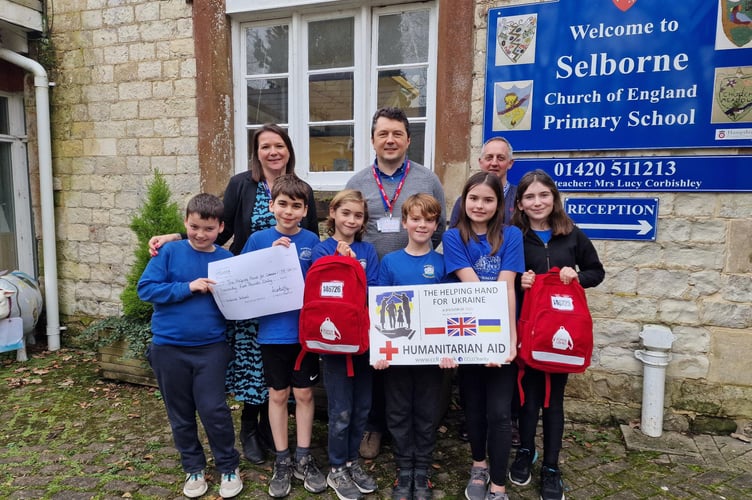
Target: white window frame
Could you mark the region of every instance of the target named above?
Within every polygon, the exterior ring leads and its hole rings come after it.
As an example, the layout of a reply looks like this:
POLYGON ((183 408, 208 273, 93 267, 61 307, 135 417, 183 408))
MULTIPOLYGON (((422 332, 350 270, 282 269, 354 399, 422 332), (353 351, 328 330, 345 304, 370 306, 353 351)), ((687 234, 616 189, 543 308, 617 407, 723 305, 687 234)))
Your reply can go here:
POLYGON ((354 173, 371 165, 375 154, 372 148, 370 137, 371 117, 377 106, 377 69, 374 64, 378 47, 378 33, 372 33, 377 18, 382 15, 429 9, 429 29, 431 41, 428 58, 426 116, 420 119, 410 119, 411 123, 425 123, 424 164, 431 169, 434 162, 436 107, 436 75, 438 32, 438 2, 401 2, 389 0, 378 2, 382 6, 374 7, 375 0, 357 0, 336 2, 317 0, 226 0, 226 11, 231 17, 231 28, 234 100, 235 173, 248 170, 247 102, 244 77, 246 60, 245 27, 264 26, 276 23, 289 25, 288 69, 289 81, 289 99, 288 124, 278 124, 287 128, 295 148, 296 158, 296 173, 312 185, 315 190, 341 190, 354 173), (354 16, 355 27, 354 105, 353 113, 355 142, 353 154, 353 172, 309 172, 309 129, 307 50, 307 22, 354 16), (370 40, 370 46, 365 41, 370 40))
POLYGON ((0 134, 0 142, 9 143, 11 147, 11 168, 13 187, 14 217, 16 241, 16 248, 18 259, 18 270, 33 276, 37 275, 35 265, 35 254, 33 234, 33 219, 31 211, 31 206, 27 157, 27 134, 25 128, 25 112, 22 94, 0 92, 0 96, 8 98, 9 135, 0 134))

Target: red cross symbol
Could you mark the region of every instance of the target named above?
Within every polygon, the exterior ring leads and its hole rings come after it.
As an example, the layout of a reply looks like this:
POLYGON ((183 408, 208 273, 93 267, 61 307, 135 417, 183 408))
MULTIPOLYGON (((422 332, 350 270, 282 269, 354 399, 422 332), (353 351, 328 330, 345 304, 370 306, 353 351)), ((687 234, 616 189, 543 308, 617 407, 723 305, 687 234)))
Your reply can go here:
POLYGON ((379 348, 379 353, 385 355, 387 361, 391 361, 392 359, 392 355, 396 354, 400 351, 395 347, 393 347, 391 341, 387 341, 385 347, 383 347, 379 348))

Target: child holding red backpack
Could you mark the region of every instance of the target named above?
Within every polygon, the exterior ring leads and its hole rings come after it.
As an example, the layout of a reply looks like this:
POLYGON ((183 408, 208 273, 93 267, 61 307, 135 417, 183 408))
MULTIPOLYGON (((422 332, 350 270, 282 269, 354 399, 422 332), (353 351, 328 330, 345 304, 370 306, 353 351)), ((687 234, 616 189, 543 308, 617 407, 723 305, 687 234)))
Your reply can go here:
MULTIPOLYGON (((372 371, 369 365, 369 353, 351 355, 353 375, 348 377, 348 355, 332 354, 322 354, 323 374, 328 404, 328 455, 331 469, 327 477, 327 483, 335 492, 340 500, 357 500, 365 493, 371 493, 377 489, 377 482, 363 470, 358 460, 358 452, 371 404, 372 371)), ((311 254, 313 263, 322 257, 338 253, 358 260, 365 271, 367 284, 375 285, 378 279, 379 263, 375 248, 371 243, 361 241, 368 219, 367 205, 360 191, 347 189, 337 193, 330 203, 326 229, 330 237, 316 246, 311 254)), ((364 301, 363 308, 368 307, 364 301)))
MULTIPOLYGON (((558 267, 561 281, 566 284, 576 279, 583 288, 598 286, 606 274, 592 243, 565 212, 560 194, 553 179, 543 170, 535 170, 524 175, 518 185, 516 196, 516 209, 511 222, 523 231, 526 272, 520 276, 519 284, 523 292, 531 288, 538 274, 544 274, 554 267, 558 267)), ((568 377, 567 373, 547 373, 525 366, 522 382, 524 401, 519 417, 521 445, 509 470, 509 479, 514 484, 523 486, 530 483, 532 465, 538 456, 535 450, 535 436, 539 413, 542 408, 544 453, 541 471, 541 483, 540 498, 544 500, 564 500, 564 489, 558 464, 559 453, 561 449, 564 424, 564 392, 568 377), (550 379, 550 398, 548 408, 544 405, 547 375, 550 379)))

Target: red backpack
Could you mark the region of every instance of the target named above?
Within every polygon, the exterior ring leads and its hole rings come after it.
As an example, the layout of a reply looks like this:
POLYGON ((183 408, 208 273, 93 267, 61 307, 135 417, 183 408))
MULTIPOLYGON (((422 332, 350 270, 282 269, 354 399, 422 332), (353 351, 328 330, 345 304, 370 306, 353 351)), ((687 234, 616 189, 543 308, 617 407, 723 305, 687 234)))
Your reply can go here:
POLYGON ((367 282, 365 272, 358 259, 339 255, 329 255, 316 260, 309 269, 305 279, 304 295, 299 324, 299 339, 301 346, 301 352, 297 359, 295 368, 299 369, 303 358, 307 352, 326 354, 347 354, 347 376, 353 376, 352 355, 364 354, 369 346, 370 319, 367 308, 367 282))
MULTIPOLYGON (((585 371, 590 364, 593 348, 593 321, 588 308, 586 295, 584 290, 577 280, 573 280, 567 285, 561 281, 558 268, 554 267, 547 273, 536 276, 533 286, 525 292, 517 329, 518 341, 518 350, 517 359, 521 366, 518 378, 521 382, 525 365, 546 373, 546 395, 545 406, 548 406, 550 394, 550 382, 548 373, 580 373, 585 371)), ((524 402, 524 395, 521 390, 521 398, 524 402)))

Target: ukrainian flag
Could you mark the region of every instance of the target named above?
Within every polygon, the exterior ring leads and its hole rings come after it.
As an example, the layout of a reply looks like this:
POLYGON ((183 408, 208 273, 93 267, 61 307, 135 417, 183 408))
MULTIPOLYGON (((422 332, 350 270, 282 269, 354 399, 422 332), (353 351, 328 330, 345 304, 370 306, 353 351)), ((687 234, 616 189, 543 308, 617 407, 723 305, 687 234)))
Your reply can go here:
POLYGON ((479 333, 501 333, 501 319, 478 319, 478 329, 477 327, 479 333))

